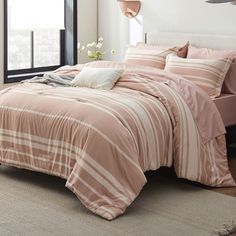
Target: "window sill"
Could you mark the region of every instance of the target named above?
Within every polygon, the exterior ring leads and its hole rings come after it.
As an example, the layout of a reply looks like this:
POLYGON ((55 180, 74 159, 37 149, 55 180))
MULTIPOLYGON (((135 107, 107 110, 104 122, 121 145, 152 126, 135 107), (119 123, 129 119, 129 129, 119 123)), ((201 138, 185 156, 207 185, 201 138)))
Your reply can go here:
POLYGON ((16 74, 12 75, 8 75, 4 82, 4 84, 11 83, 19 82, 23 80, 30 79, 36 76, 42 76, 46 73, 48 73, 52 72, 57 68, 59 67, 57 67, 50 70, 41 71, 37 72, 25 73, 16 74))

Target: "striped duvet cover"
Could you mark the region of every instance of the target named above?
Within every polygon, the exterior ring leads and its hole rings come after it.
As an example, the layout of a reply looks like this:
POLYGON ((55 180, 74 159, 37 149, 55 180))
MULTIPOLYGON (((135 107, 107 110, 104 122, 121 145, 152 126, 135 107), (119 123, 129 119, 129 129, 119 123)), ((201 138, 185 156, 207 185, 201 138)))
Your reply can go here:
MULTIPOLYGON (((212 186, 236 186, 228 169, 225 140, 224 134, 225 130, 219 114, 214 105, 207 95, 192 84, 178 76, 162 71, 145 67, 130 66, 122 63, 101 62, 86 64, 92 67, 113 67, 125 69, 124 74, 113 89, 109 91, 94 90, 88 88, 54 87, 38 83, 26 83, 0 91, 0 163, 11 166, 28 169, 62 177, 67 180, 66 185, 81 201, 91 211, 106 219, 111 220, 122 214, 125 210, 136 198, 146 182, 145 171, 156 170, 162 166, 174 166, 177 176, 212 186)), ((60 68, 56 73, 61 74, 79 73, 81 66, 60 68)))

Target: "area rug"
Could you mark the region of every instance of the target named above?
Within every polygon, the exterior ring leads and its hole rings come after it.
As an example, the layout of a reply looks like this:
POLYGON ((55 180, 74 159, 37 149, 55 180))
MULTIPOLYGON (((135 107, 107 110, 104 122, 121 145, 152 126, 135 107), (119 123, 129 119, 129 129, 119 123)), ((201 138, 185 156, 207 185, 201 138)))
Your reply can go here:
POLYGON ((148 178, 148 183, 143 190, 132 206, 130 206, 124 215, 111 222, 107 221, 96 216, 89 212, 71 192, 64 187, 65 181, 58 178, 28 171, 0 166, 0 235, 45 236, 51 235, 62 236, 68 235, 69 236, 94 236, 107 235, 111 236, 121 235, 150 236, 154 235, 159 236, 195 236, 228 235, 235 230, 236 218, 236 198, 213 192, 194 186, 189 183, 183 183, 175 179, 164 178, 155 173, 150 174, 148 178))

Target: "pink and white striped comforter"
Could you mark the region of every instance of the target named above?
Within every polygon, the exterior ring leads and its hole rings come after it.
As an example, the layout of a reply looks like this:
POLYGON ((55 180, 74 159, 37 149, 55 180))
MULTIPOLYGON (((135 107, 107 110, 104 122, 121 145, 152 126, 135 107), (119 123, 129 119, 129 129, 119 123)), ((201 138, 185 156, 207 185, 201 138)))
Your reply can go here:
MULTIPOLYGON (((125 69, 125 73, 116 85, 111 91, 102 91, 85 88, 57 87, 34 83, 26 83, 4 90, 0 92, 0 162, 7 165, 38 171, 62 177, 67 180, 66 185, 81 201, 88 209, 106 219, 111 220, 122 214, 128 206, 132 203, 146 183, 145 171, 158 169, 162 166, 174 167, 178 177, 184 178, 212 186, 236 186, 228 169, 225 140, 224 134, 225 130, 219 114, 213 103, 206 94, 190 83, 175 75, 158 70, 145 67, 141 68, 120 63, 101 62, 88 64, 85 66, 100 67, 116 67, 125 69)), ((56 73, 79 73, 81 66, 60 68, 56 73)))

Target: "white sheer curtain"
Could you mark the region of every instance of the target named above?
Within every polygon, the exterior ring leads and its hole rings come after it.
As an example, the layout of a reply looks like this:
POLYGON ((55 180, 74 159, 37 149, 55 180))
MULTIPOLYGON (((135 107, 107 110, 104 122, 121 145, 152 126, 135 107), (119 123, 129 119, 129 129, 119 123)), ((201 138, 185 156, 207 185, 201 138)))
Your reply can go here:
POLYGON ((64 29, 64 0, 8 0, 9 8, 9 24, 10 30, 35 30, 64 29))

